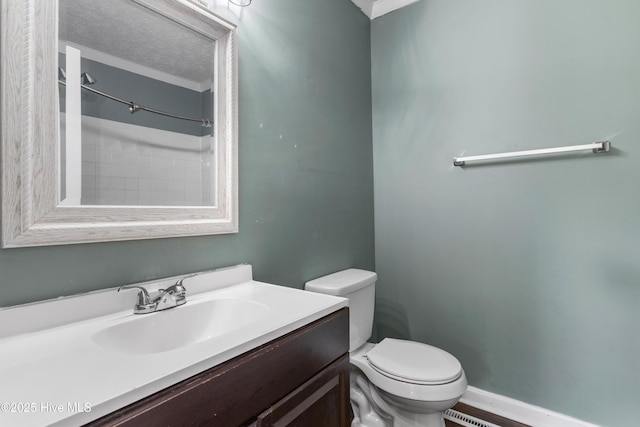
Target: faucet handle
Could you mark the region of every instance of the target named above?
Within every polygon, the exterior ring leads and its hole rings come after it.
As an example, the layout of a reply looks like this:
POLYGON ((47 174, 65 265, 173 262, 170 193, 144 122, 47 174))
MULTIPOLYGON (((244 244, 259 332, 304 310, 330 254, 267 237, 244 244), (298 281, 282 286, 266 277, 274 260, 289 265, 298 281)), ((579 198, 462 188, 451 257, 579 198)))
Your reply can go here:
POLYGON ((167 293, 173 296, 176 302, 176 305, 181 305, 186 303, 186 289, 183 284, 184 280, 198 275, 198 273, 193 273, 180 278, 172 285, 166 289, 161 291, 161 296, 167 293))
POLYGON ((193 273, 182 277, 178 280, 176 282, 174 285, 175 286, 183 286, 182 283, 185 279, 193 277, 198 275, 200 273, 193 273))
POLYGON ((148 291, 144 288, 140 286, 132 285, 123 285, 118 288, 118 292, 123 289, 127 290, 130 289, 137 289, 138 291, 138 304, 140 305, 144 305, 149 304, 150 300, 150 297, 148 291))
POLYGON ((183 286, 183 282, 185 279, 193 277, 198 275, 200 273, 193 273, 180 278, 171 286, 165 290, 175 294, 184 297, 186 292, 186 288, 183 286))
POLYGON ((134 313, 138 314, 151 312, 155 310, 156 304, 151 301, 150 296, 148 292, 144 287, 133 285, 124 285, 118 288, 118 292, 123 289, 127 290, 130 289, 136 289, 138 292, 138 299, 137 303, 134 308, 134 313))

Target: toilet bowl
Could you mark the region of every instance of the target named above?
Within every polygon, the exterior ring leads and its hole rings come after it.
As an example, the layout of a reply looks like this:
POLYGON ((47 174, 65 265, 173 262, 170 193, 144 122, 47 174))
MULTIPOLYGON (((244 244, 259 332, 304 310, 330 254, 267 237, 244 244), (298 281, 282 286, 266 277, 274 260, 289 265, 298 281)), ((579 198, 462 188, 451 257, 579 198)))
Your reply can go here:
POLYGON ((353 427, 444 427, 443 412, 455 405, 467 388, 467 380, 461 365, 455 357, 443 350, 430 345, 412 341, 386 338, 377 344, 366 342, 372 331, 376 273, 357 269, 349 269, 316 279, 306 283, 305 289, 310 291, 343 296, 349 298, 350 322, 351 401, 354 414, 353 427))
POLYGON ((352 381, 355 377, 356 384, 351 384, 352 391, 355 387, 366 387, 373 400, 373 406, 383 419, 392 419, 393 423, 389 422, 371 425, 357 421, 351 425, 366 427, 406 427, 411 426, 444 427, 443 412, 454 406, 466 390, 467 386, 466 377, 457 359, 440 349, 424 344, 408 341, 385 338, 378 344, 367 343, 349 355, 352 368, 352 381), (381 347, 390 358, 379 360, 378 351, 381 347), (408 359, 413 359, 417 364, 400 365, 408 359), (363 384, 362 380, 358 381, 358 374, 364 375, 367 384, 363 384), (419 363, 423 365, 425 369, 421 371, 419 363))

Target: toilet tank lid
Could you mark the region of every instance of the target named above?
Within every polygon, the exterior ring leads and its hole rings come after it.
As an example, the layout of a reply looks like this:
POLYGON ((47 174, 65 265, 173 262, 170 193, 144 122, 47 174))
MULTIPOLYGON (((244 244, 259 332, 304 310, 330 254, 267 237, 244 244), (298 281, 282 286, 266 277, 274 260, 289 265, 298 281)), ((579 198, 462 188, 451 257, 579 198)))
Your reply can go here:
POLYGON ((352 268, 331 274, 306 282, 305 287, 306 290, 333 295, 345 295, 356 291, 372 284, 377 280, 377 273, 370 271, 352 268))

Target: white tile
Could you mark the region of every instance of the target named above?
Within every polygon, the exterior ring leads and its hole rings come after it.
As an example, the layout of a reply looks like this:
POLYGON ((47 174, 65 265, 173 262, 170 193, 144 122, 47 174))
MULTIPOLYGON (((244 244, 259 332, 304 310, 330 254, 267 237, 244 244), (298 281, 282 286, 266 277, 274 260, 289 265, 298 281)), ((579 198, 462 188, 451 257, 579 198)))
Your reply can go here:
POLYGON ((100 149, 97 152, 97 156, 96 158, 98 163, 112 164, 112 152, 108 150, 100 149))
POLYGON ((99 189, 109 189, 111 177, 109 176, 97 176, 96 179, 96 188, 99 189))
POLYGON ((89 134, 87 138, 84 138, 84 133, 83 135, 82 146, 82 150, 83 152, 96 151, 98 145, 95 139, 90 135, 89 134))
POLYGON ((144 205, 148 205, 151 204, 152 198, 152 196, 151 191, 145 191, 141 190, 140 192, 139 190, 139 203, 144 205))
POLYGON ((140 142, 142 143, 135 144, 133 145, 132 150, 136 153, 149 156, 153 153, 153 149, 150 145, 140 142))
POLYGON ((111 184, 110 188, 113 190, 124 190, 125 188, 125 178, 112 176, 114 177, 111 177, 111 184))
POLYGON ((152 166, 155 168, 159 168, 169 170, 171 170, 174 166, 173 158, 159 157, 153 157, 152 160, 152 166))
POLYGON ((111 189, 109 194, 109 198, 110 204, 117 204, 124 205, 125 201, 125 191, 123 190, 115 190, 111 189))
POLYGON ((126 175, 125 170, 125 166, 121 164, 115 164, 111 165, 111 175, 115 177, 119 177, 124 178, 126 175))
POLYGON ((85 175, 83 174, 81 180, 82 178, 81 186, 83 193, 84 194, 85 189, 95 189, 96 187, 96 176, 94 175, 85 175))
POLYGON ((124 176, 127 178, 138 178, 139 176, 139 167, 135 165, 125 165, 124 170, 124 176))
POLYGON ((142 179, 150 180, 153 178, 154 174, 154 169, 151 167, 142 167, 140 168, 139 169, 139 177, 142 179))
POLYGON ((128 159, 131 155, 122 151, 113 151, 111 154, 111 158, 112 164, 117 164, 122 165, 126 164, 126 163, 128 159))
POLYGON ((152 191, 151 197, 151 201, 154 205, 163 206, 167 205, 169 203, 170 199, 170 195, 168 192, 160 191, 152 191))
POLYGON ((183 192, 183 194, 186 190, 186 186, 185 182, 179 181, 169 181, 167 187, 170 191, 177 192, 183 192))
POLYGON ((88 150, 83 147, 82 148, 81 155, 82 161, 92 162, 96 162, 97 160, 97 153, 95 149, 91 150, 91 149, 88 150))
POLYGON ((126 178, 125 183, 125 189, 129 191, 133 190, 138 191, 139 187, 139 180, 136 178, 126 178))
POLYGON ((82 161, 81 169, 83 175, 96 175, 96 162, 82 161))
POLYGON ((150 178, 154 180, 161 180, 166 179, 168 175, 167 170, 166 168, 160 168, 152 167, 151 170, 150 178))
POLYGON ((153 180, 152 187, 152 191, 155 192, 161 192, 170 191, 169 187, 170 183, 169 181, 163 180, 153 180))
POLYGON ((139 202, 139 191, 135 190, 126 190, 125 193, 125 204, 128 205, 137 205, 139 202))
POLYGON ((139 190, 144 191, 151 191, 153 187, 153 182, 155 181, 148 179, 140 179, 138 180, 139 190))
POLYGON ((83 203, 87 200, 94 200, 95 202, 96 196, 96 190, 94 189, 87 189, 83 188, 81 194, 81 199, 83 203))
POLYGON ((97 163, 96 166, 96 174, 99 176, 111 176, 111 166, 110 164, 102 163, 97 163))

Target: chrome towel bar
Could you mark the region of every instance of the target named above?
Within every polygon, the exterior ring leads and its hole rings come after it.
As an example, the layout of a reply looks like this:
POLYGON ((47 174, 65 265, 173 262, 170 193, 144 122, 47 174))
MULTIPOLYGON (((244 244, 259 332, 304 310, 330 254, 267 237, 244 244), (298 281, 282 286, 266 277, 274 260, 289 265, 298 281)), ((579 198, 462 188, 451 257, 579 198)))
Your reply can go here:
POLYGON ((560 153, 584 150, 590 150, 594 153, 609 152, 611 144, 610 141, 602 141, 589 144, 540 149, 512 152, 482 155, 459 157, 454 157, 453 162, 454 166, 463 166, 468 161, 491 160, 536 155, 560 153))

